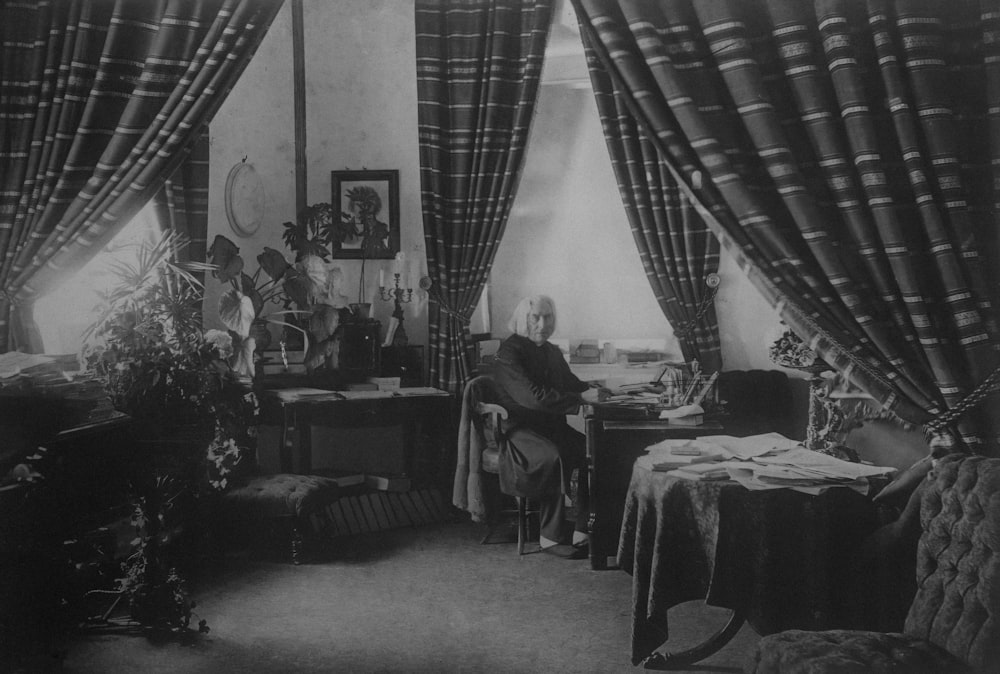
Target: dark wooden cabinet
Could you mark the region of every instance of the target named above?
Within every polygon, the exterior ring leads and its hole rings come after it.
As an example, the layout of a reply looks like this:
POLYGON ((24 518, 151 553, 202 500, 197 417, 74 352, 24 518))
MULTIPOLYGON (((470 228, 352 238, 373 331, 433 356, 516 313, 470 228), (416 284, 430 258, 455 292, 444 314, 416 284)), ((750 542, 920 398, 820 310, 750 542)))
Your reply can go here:
POLYGON ((381 351, 380 377, 400 377, 402 386, 422 386, 424 378, 423 374, 424 366, 423 346, 417 345, 410 345, 406 346, 382 346, 381 351))
POLYGON ((339 371, 347 381, 353 382, 362 381, 367 377, 376 375, 380 371, 381 354, 380 339, 381 325, 379 321, 372 319, 345 322, 337 329, 341 332, 339 358, 339 371))

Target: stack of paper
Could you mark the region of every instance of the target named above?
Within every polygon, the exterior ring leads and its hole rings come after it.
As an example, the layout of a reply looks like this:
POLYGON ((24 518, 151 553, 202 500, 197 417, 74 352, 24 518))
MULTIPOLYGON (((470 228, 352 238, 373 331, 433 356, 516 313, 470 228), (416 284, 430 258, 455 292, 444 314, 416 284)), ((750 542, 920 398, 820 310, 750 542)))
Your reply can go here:
POLYGON ((689 404, 670 409, 662 410, 659 415, 659 419, 667 419, 669 423, 681 425, 702 425, 704 418, 704 410, 700 404, 689 404))
POLYGON ((700 437, 693 440, 668 439, 647 448, 647 454, 637 460, 637 464, 651 471, 664 471, 671 475, 692 480, 712 480, 731 479, 752 490, 787 488, 811 494, 817 494, 832 486, 845 486, 866 494, 869 487, 869 478, 888 475, 896 470, 890 467, 848 462, 829 455, 807 449, 798 442, 775 433, 740 438, 721 435, 700 437))
POLYGON ((724 480, 729 479, 729 471, 724 462, 722 463, 715 462, 711 463, 698 463, 674 469, 667 474, 691 480, 702 481, 724 480))
POLYGON ((0 355, 0 378, 6 379, 19 375, 24 371, 39 365, 52 362, 54 358, 50 356, 42 354, 28 354, 17 351, 10 351, 0 355))
POLYGON ((801 446, 800 442, 786 437, 778 433, 775 432, 745 437, 737 437, 725 435, 699 436, 700 440, 713 443, 723 447, 732 453, 735 458, 748 459, 776 452, 789 450, 801 446))
POLYGON ((305 387, 293 387, 295 388, 275 389, 271 389, 267 392, 283 402, 296 402, 306 400, 343 400, 344 396, 340 393, 335 391, 305 387))
POLYGON ((788 488, 812 494, 817 494, 832 486, 844 486, 866 494, 870 486, 868 478, 888 475, 896 470, 890 467, 848 462, 832 456, 800 447, 766 456, 759 456, 730 471, 730 477, 750 489, 788 488))
POLYGON ((679 467, 722 460, 732 456, 724 447, 697 439, 668 439, 647 447, 643 465, 651 470, 662 471, 668 471, 679 467))

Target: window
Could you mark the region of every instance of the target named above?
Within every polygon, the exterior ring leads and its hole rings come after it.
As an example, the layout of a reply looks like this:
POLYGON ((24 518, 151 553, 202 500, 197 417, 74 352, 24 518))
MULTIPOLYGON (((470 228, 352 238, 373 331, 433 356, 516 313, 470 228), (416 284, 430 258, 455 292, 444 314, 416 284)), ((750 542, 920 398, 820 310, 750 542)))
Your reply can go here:
POLYGON ((54 354, 69 354, 78 352, 82 345, 82 336, 87 327, 97 318, 97 311, 100 304, 100 292, 106 290, 114 280, 109 268, 116 261, 135 262, 140 245, 148 241, 155 241, 159 234, 155 213, 151 203, 145 207, 117 234, 114 239, 83 268, 53 291, 38 300, 35 305, 34 317, 41 334, 45 353, 54 354))

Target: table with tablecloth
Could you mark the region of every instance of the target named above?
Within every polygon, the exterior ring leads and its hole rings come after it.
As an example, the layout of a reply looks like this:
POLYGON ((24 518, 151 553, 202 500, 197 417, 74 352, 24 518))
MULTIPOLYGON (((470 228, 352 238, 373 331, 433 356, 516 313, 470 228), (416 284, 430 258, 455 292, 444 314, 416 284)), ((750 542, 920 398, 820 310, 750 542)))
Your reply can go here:
POLYGON ((704 600, 708 605, 741 610, 753 629, 763 635, 790 628, 823 629, 847 625, 851 616, 850 561, 862 539, 878 526, 877 509, 868 497, 845 487, 836 487, 814 496, 788 489, 750 490, 732 481, 693 481, 650 470, 639 463, 634 466, 626 501, 618 553, 619 566, 633 576, 632 662, 637 665, 668 639, 667 610, 685 601, 704 600))

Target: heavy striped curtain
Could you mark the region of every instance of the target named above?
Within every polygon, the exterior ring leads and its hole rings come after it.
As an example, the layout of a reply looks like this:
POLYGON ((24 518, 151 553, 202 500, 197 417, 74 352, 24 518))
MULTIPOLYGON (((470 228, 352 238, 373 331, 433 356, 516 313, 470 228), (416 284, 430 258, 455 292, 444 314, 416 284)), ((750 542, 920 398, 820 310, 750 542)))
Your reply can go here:
POLYGON ((29 343, 31 301, 83 266, 157 192, 183 159, 183 152, 217 110, 246 65, 281 5, 273 0, 165 0, 158 2, 91 0, 42 0, 30 3, 4 2, 0 6, 0 32, 2 36, 0 121, 0 353, 11 348, 37 349, 40 345, 29 343))
POLYGON ((991 2, 908 0, 662 0, 573 0, 584 30, 588 31, 603 63, 629 95, 629 105, 713 231, 787 323, 832 366, 905 421, 924 424, 942 446, 961 440, 977 452, 996 453, 994 419, 1000 419, 997 395, 979 398, 998 376, 995 267, 1000 183, 1000 15, 991 2))
POLYGON ((429 308, 429 372, 431 385, 457 393, 470 377, 472 354, 468 323, 484 288, 509 216, 521 171, 551 17, 551 0, 417 0, 415 10, 419 133, 422 206, 429 275, 433 283, 429 308))
MULTIPOLYGON (((207 261, 208 197, 209 183, 209 132, 206 124, 196 140, 183 155, 182 163, 165 182, 152 201, 158 224, 164 231, 182 233, 191 243, 177 252, 176 262, 207 261)), ((204 272, 195 272, 196 276, 203 280, 204 272)))
POLYGON ((708 285, 709 276, 718 271, 720 246, 716 237, 711 232, 661 160, 655 144, 651 143, 629 109, 621 90, 617 88, 594 50, 587 33, 582 33, 589 70, 603 131, 626 214, 648 280, 661 309, 673 328, 685 361, 697 360, 705 372, 721 371, 722 362, 718 322, 713 301, 715 288, 708 285))

